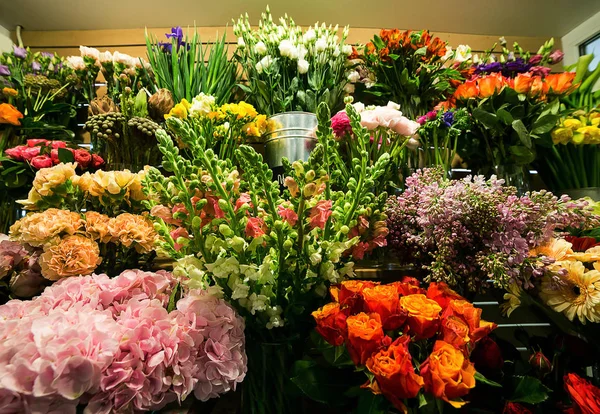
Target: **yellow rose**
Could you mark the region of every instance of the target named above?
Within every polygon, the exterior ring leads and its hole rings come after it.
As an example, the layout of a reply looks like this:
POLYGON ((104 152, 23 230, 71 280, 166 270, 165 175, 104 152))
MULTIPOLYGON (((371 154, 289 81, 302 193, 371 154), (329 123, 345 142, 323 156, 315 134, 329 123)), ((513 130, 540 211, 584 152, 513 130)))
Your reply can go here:
POLYGON ((89 275, 95 270, 102 260, 99 255, 99 248, 96 242, 82 235, 71 235, 62 239, 55 244, 46 245, 42 254, 39 259, 42 276, 50 280, 58 280, 62 278, 72 276, 89 275))
POLYGON ((53 190, 60 185, 64 184, 75 176, 76 163, 62 163, 53 167, 40 169, 36 174, 33 183, 33 188, 42 196, 49 196, 53 194, 53 190))

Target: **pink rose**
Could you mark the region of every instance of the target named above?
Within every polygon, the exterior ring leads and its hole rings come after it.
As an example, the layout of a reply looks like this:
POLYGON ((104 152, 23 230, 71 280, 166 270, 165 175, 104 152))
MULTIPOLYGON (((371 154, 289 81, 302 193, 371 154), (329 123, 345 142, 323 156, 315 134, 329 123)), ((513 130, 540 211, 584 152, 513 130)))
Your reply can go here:
POLYGON ((93 154, 92 157, 92 167, 96 169, 101 167, 105 162, 102 157, 99 156, 95 154, 93 154))
POLYGON ((265 223, 263 219, 258 217, 249 217, 248 222, 245 229, 246 236, 252 238, 256 238, 264 235, 267 229, 265 223))
POLYGON ((45 139, 28 139, 27 142, 27 146, 32 147, 33 147, 37 146, 41 144, 44 145, 44 146, 49 144, 49 141, 45 139))
POLYGON ((92 155, 87 151, 83 149, 78 149, 74 151, 74 156, 75 160, 79 166, 83 169, 87 169, 90 164, 92 161, 92 155))
POLYGON ((286 222, 292 227, 296 224, 298 219, 298 215, 291 209, 287 208, 285 208, 281 205, 279 205, 278 208, 278 213, 284 220, 286 222))
POLYGON ((5 155, 6 155, 11 158, 18 161, 23 161, 23 151, 28 148, 26 147, 28 146, 21 145, 13 148, 7 149, 4 151, 5 155))
POLYGON ((556 49, 558 50, 554 50, 549 56, 550 60, 552 64, 556 64, 562 61, 564 57, 564 53, 560 50, 556 49))
POLYGON ((52 149, 51 152, 51 157, 53 164, 59 164, 60 162, 58 155, 58 149, 52 149))
POLYGON ((379 127, 389 128, 397 134, 410 137, 415 134, 420 125, 419 123, 411 120, 403 116, 401 112, 392 106, 388 105, 389 106, 379 106, 372 110, 366 110, 361 113, 361 124, 369 130, 373 130, 379 127))
POLYGON ((309 225, 311 229, 318 227, 323 229, 328 219, 332 213, 331 209, 332 205, 332 200, 321 200, 311 209, 310 216, 310 220, 309 225))
POLYGON ((42 147, 37 146, 35 147, 28 147, 24 148, 22 152, 22 156, 23 160, 29 161, 40 154, 41 148, 42 147))
POLYGON ((32 166, 36 169, 39 169, 52 167, 53 163, 52 158, 48 155, 41 155, 33 158, 30 162, 32 166))
POLYGON ((178 244, 177 241, 180 237, 182 237, 186 239, 189 239, 189 235, 188 231, 184 228, 182 227, 178 227, 170 232, 170 235, 175 242, 174 247, 175 251, 179 251, 183 246, 182 244, 178 244))
POLYGON ((63 141, 52 141, 51 144, 52 148, 55 149, 62 148, 66 148, 66 143, 63 141))

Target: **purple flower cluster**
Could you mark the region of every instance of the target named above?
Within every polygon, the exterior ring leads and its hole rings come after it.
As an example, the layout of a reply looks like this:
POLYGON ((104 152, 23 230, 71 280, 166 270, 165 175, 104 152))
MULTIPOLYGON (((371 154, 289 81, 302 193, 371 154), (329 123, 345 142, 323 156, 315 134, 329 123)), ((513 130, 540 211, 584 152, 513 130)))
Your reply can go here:
POLYGON ((544 191, 529 193, 523 196, 517 196, 515 187, 503 186, 503 180, 491 179, 487 181, 481 175, 454 181, 446 179, 441 171, 436 169, 425 169, 414 174, 406 180, 406 190, 401 196, 389 198, 387 206, 388 225, 389 231, 388 244, 404 255, 406 259, 420 265, 429 272, 429 280, 443 281, 462 290, 475 291, 491 280, 496 285, 505 286, 513 280, 522 285, 528 285, 531 274, 523 271, 528 260, 530 249, 547 241, 557 230, 568 226, 580 227, 592 220, 586 202, 572 202, 565 196, 559 199, 551 193, 544 191))
POLYGON ((226 302, 202 291, 191 291, 177 303, 177 309, 168 313, 166 307, 176 282, 168 272, 156 273, 128 270, 112 280, 105 275, 65 278, 46 289, 42 295, 30 301, 13 300, 0 307, 0 369, 3 374, 0 384, 0 406, 4 412, 48 412, 75 413, 78 403, 87 404, 85 413, 129 413, 160 409, 170 402, 183 400, 191 394, 203 401, 233 389, 244 379, 247 364, 244 346, 244 322, 226 302))
POLYGON ((531 62, 527 62, 522 58, 519 57, 513 60, 510 60, 504 63, 498 62, 492 62, 478 65, 475 70, 475 74, 485 74, 501 72, 503 76, 509 77, 513 77, 520 73, 524 73, 529 71, 533 65, 531 62))

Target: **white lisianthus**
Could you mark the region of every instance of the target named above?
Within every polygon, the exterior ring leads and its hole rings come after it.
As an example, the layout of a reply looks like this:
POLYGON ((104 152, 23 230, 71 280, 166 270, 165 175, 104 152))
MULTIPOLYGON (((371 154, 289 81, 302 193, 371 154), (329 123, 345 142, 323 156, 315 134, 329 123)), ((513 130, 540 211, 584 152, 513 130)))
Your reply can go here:
POLYGON ((83 70, 86 68, 85 63, 82 56, 70 56, 68 57, 67 58, 67 62, 70 67, 75 70, 83 70))
POLYGON ((446 52, 444 56, 442 57, 442 61, 444 62, 451 58, 453 55, 453 50, 451 46, 447 45, 446 48, 446 52))
POLYGON ((262 74, 263 70, 263 68, 261 62, 257 62, 255 66, 256 70, 259 73, 257 74, 262 74))
POLYGON ((325 38, 320 38, 316 41, 315 46, 315 50, 318 52, 323 52, 327 47, 327 42, 325 38))
POLYGON ((111 62, 113 61, 113 57, 111 53, 112 52, 106 51, 105 52, 101 52, 99 55, 99 59, 100 63, 106 63, 111 62))
POLYGON ((272 65, 273 61, 272 57, 269 55, 267 55, 263 57, 260 62, 259 62, 263 70, 266 70, 272 65))
POLYGON ((286 57, 293 59, 297 58, 298 54, 298 51, 294 44, 288 39, 285 39, 281 41, 279 45, 279 49, 281 56, 286 57))
POLYGON ((340 49, 337 45, 333 47, 333 55, 334 57, 338 57, 339 56, 341 52, 340 53, 340 49))
POLYGON ((97 49, 84 46, 80 46, 80 52, 82 57, 89 57, 99 61, 100 58, 100 53, 97 49))
POLYGON ((315 39, 316 38, 316 34, 314 29, 310 28, 309 29, 303 36, 304 42, 309 42, 315 39))
POLYGON ((468 60, 472 57, 471 48, 467 45, 459 45, 456 49, 454 59, 455 61, 460 63, 468 60))
POLYGON ((478 54, 474 54, 472 58, 472 62, 475 64, 479 64, 480 63, 480 59, 478 54))
POLYGON ((193 97, 192 103, 190 109, 190 116, 204 116, 211 112, 215 103, 215 97, 211 95, 203 94, 205 93, 201 93, 194 98, 193 97))
POLYGON ((240 48, 244 48, 245 46, 245 42, 243 38, 244 37, 238 37, 237 46, 240 48))
POLYGON ((298 71, 300 74, 304 74, 308 72, 309 68, 309 62, 303 59, 299 59, 297 64, 298 70, 298 71))
POLYGON ((258 54, 263 55, 267 53, 267 48, 264 42, 260 41, 256 43, 254 47, 254 51, 258 54))
POLYGON ((346 44, 342 46, 342 53, 347 56, 351 55, 353 51, 353 49, 351 45, 346 44))
POLYGON ((492 63, 496 62, 496 59, 494 54, 491 54, 488 59, 488 63, 492 63))
POLYGON ((346 94, 351 94, 355 92, 355 85, 351 83, 347 83, 344 87, 344 92, 348 93, 346 94))
POLYGON ((356 71, 352 71, 348 74, 347 78, 349 82, 354 83, 358 82, 360 79, 360 74, 356 71))

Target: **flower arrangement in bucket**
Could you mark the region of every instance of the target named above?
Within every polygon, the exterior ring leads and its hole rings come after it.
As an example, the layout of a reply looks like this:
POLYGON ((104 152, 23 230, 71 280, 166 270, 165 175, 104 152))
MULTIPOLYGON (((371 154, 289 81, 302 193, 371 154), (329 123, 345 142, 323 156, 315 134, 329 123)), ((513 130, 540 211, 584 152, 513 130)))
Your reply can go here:
POLYGON ((246 94, 246 99, 260 112, 269 115, 290 111, 316 112, 319 103, 324 102, 334 110, 342 108, 347 80, 346 75, 346 61, 352 53, 352 46, 345 44, 349 29, 345 26, 340 38, 337 27, 328 27, 324 24, 312 26, 304 32, 289 16, 281 17, 279 24, 275 23, 268 7, 262 15, 258 29, 252 29, 249 22, 248 15, 240 17, 233 27, 234 33, 238 38, 238 44, 235 56, 236 61, 242 66, 247 83, 239 85, 246 94))

